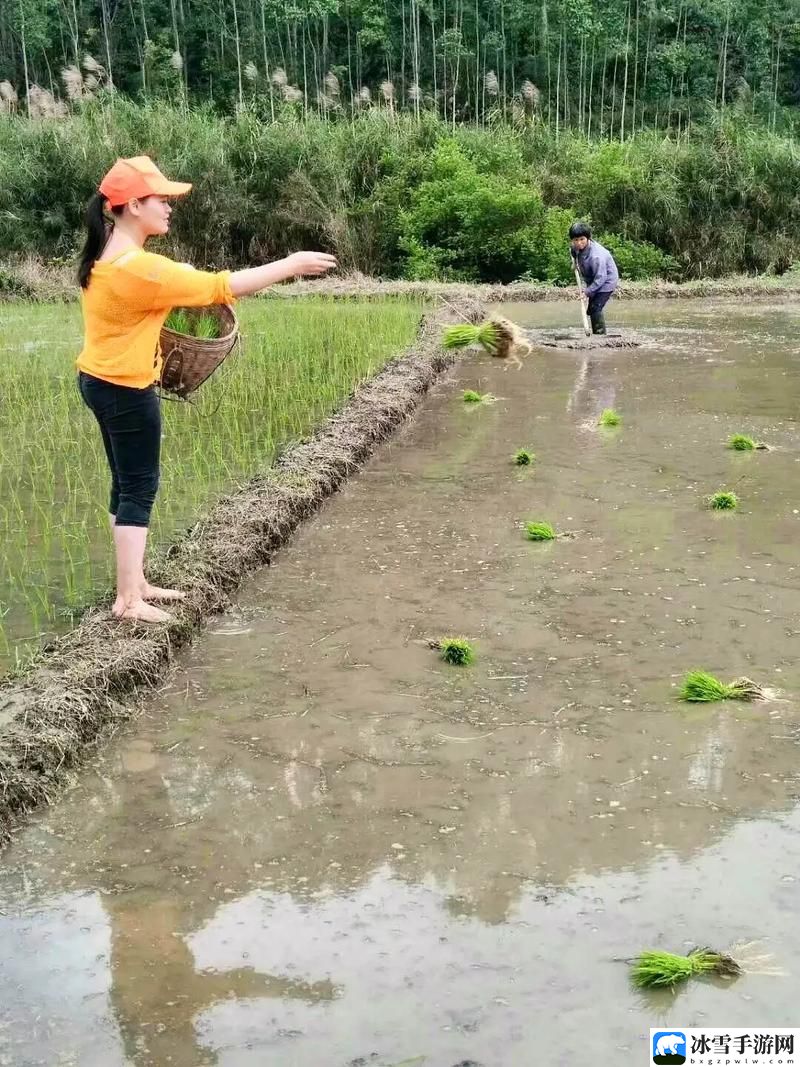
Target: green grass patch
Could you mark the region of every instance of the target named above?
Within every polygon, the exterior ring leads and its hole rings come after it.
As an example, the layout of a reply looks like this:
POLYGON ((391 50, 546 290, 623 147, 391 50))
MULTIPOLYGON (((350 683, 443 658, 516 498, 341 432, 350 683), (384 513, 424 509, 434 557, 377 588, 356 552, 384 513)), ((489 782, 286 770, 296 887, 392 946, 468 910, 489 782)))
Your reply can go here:
POLYGON ((736 494, 731 491, 718 491, 708 498, 708 505, 713 510, 735 510, 739 504, 739 500, 736 494))
MULTIPOLYGON (((82 344, 79 306, 3 305, 0 340, 0 544, 0 673, 44 637, 68 628, 70 619, 97 596, 105 594, 112 576, 112 556, 107 514, 109 475, 98 428, 76 389, 74 362, 82 344)), ((245 345, 199 393, 197 406, 163 403, 164 431, 162 485, 154 513, 152 543, 167 545, 219 497, 268 467, 282 448, 308 435, 347 400, 355 388, 413 342, 424 305, 407 299, 339 303, 317 297, 292 301, 269 298, 241 302, 238 309, 245 345)))
POLYGON ((620 414, 613 409, 608 408, 604 410, 601 414, 598 421, 598 426, 606 428, 612 428, 620 426, 622 422, 622 418, 620 414))
POLYGON ((730 978, 739 976, 742 972, 741 966, 730 956, 705 948, 694 950, 685 956, 658 950, 645 950, 632 964, 631 979, 636 988, 672 988, 687 981, 692 977, 709 976, 713 975, 730 978))
POLYGON ((723 683, 713 675, 701 670, 695 670, 688 673, 684 680, 680 695, 682 700, 694 703, 706 703, 727 700, 753 701, 763 696, 763 689, 747 678, 741 678, 729 684, 723 683))
POLYGON ((557 536, 556 532, 550 523, 538 521, 530 521, 526 523, 525 530, 526 536, 528 540, 536 542, 553 541, 557 536))

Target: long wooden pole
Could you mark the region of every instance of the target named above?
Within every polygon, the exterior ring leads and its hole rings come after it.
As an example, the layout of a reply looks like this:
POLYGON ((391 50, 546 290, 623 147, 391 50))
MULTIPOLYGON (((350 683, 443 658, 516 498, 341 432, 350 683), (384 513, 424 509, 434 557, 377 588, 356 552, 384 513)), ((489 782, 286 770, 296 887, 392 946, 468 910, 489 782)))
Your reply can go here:
POLYGON ((590 336, 592 331, 587 312, 587 303, 583 296, 583 283, 577 265, 573 263, 577 286, 578 286, 578 293, 581 309, 581 313, 584 332, 586 336, 590 336))

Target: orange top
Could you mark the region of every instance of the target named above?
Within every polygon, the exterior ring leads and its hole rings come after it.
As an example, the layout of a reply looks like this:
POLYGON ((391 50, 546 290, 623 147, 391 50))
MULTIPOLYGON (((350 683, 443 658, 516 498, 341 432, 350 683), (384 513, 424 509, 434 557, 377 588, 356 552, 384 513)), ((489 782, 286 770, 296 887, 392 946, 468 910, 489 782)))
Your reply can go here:
POLYGON ((229 271, 213 273, 198 271, 159 255, 141 250, 129 250, 110 260, 96 262, 87 287, 81 296, 85 333, 84 347, 77 361, 78 370, 112 383, 135 388, 147 388, 159 379, 161 370, 159 339, 161 329, 171 309, 176 306, 196 307, 233 302, 229 271))

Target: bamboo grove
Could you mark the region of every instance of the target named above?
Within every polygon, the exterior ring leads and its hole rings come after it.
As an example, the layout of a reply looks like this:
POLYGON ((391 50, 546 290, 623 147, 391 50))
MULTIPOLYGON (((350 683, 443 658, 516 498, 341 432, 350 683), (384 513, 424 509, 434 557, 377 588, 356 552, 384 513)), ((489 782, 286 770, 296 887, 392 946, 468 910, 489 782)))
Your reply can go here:
POLYGON ((109 88, 143 100, 183 97, 190 102, 208 101, 223 110, 253 106, 269 118, 286 105, 330 116, 373 108, 438 113, 444 121, 486 123, 499 114, 518 122, 540 119, 555 127, 624 140, 643 127, 682 129, 705 118, 709 111, 736 106, 778 128, 800 97, 800 0, 397 0, 5 0, 0 7, 0 109, 43 115, 62 112, 73 101, 109 88))

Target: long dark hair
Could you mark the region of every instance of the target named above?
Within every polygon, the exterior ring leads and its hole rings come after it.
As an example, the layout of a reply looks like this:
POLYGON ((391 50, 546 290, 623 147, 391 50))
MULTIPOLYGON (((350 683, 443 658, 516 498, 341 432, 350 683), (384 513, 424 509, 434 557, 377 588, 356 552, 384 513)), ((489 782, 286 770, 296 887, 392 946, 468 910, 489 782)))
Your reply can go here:
MULTIPOLYGON (((113 226, 113 220, 109 221, 104 213, 105 199, 99 192, 93 196, 88 205, 85 218, 87 227, 87 234, 85 244, 79 261, 78 278, 81 288, 86 289, 89 283, 91 273, 96 261, 101 254, 108 240, 110 230, 113 226)), ((111 208, 112 213, 116 216, 122 215, 124 207, 120 206, 111 208)))

